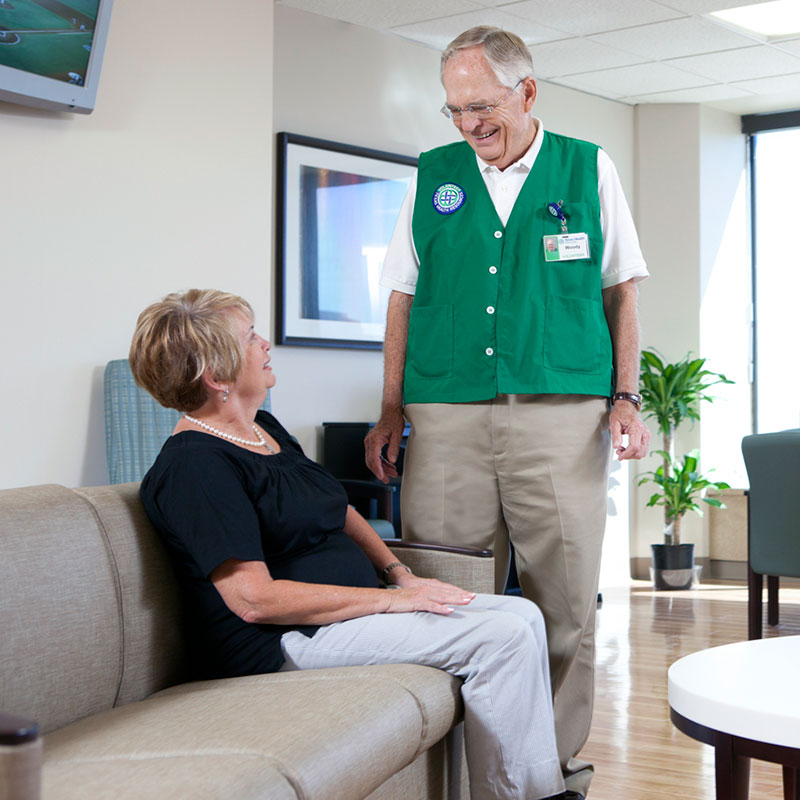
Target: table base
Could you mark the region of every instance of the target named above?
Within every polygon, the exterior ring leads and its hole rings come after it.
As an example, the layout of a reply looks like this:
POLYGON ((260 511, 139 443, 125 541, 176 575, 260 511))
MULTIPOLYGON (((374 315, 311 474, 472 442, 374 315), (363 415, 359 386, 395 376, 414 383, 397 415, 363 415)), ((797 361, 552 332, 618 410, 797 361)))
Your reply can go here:
POLYGON ((715 747, 716 800, 747 800, 749 795, 750 758, 781 764, 783 769, 784 800, 800 800, 800 749, 761 742, 721 732, 694 722, 678 713, 674 709, 670 709, 671 721, 682 732, 692 738, 715 747))

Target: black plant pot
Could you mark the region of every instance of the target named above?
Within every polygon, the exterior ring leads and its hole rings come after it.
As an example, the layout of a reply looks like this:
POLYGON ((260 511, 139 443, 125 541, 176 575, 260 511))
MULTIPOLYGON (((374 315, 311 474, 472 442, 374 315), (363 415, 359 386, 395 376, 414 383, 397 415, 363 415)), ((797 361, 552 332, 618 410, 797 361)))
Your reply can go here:
POLYGON ((677 545, 651 544, 654 585, 657 590, 673 590, 690 588, 693 582, 694 574, 694 543, 677 545))

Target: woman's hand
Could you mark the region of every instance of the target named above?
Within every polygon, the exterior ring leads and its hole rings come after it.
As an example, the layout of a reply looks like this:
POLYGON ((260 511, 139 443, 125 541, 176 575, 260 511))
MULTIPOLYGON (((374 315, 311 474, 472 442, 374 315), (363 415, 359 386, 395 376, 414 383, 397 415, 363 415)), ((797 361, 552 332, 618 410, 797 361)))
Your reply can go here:
POLYGON ((372 614, 391 612, 427 611, 446 615, 452 612, 454 606, 470 604, 475 594, 439 581, 420 578, 404 571, 402 576, 396 576, 401 587, 392 590, 306 583, 283 579, 273 580, 264 562, 228 559, 211 573, 211 581, 230 610, 247 623, 296 625, 322 625, 372 614))
POLYGON ((451 614, 455 606, 468 604, 476 597, 475 593, 464 590, 456 586, 433 579, 426 579, 404 572, 396 577, 396 588, 387 590, 389 604, 384 613, 399 613, 415 611, 423 611, 445 615, 451 614))

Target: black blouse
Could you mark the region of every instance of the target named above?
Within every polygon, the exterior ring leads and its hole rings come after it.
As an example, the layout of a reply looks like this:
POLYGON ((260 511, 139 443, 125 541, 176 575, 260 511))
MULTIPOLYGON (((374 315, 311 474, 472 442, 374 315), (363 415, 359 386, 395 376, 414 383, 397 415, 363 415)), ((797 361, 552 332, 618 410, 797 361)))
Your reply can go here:
POLYGON ((322 467, 308 459, 297 444, 271 414, 259 410, 255 420, 277 440, 282 450, 274 456, 253 452, 201 431, 183 431, 167 439, 156 461, 143 480, 140 492, 144 507, 169 550, 185 601, 190 644, 199 677, 223 677, 276 671, 283 663, 279 637, 287 630, 300 630, 310 637, 318 627, 247 624, 229 610, 209 578, 214 569, 229 559, 265 561, 272 578, 344 586, 379 587, 377 576, 365 553, 343 531, 348 498, 338 481, 322 467))

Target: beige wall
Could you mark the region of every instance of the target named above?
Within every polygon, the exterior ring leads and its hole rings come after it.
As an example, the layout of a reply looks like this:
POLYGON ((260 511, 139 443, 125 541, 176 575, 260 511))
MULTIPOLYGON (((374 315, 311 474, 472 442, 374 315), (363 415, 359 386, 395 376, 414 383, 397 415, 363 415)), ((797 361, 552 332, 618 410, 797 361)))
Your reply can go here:
MULTIPOLYGON (((455 129, 438 111, 445 99, 439 80, 439 53, 399 38, 281 6, 276 6, 274 129, 411 155, 457 139, 455 129)), ((378 419, 382 378, 382 354, 378 352, 278 347, 273 362, 279 380, 272 400, 275 411, 311 454, 315 452, 317 427, 324 421, 368 421, 378 419)), ((631 107, 541 82, 534 111, 552 130, 601 143, 615 160, 629 197, 633 190, 634 113, 631 107)))
MULTIPOLYGON (((208 0, 172 2, 117 0, 96 110, 90 117, 51 114, 0 103, 4 190, 0 195, 2 295, 6 302, 0 325, 4 345, 0 487, 55 481, 69 485, 105 482, 101 371, 107 360, 125 355, 137 313, 165 292, 194 285, 218 286, 243 294, 254 303, 261 330, 273 335, 273 209, 274 133, 282 130, 410 154, 454 139, 452 127, 436 112, 442 101, 436 52, 403 40, 279 6, 250 0, 228 0, 225 16, 208 0), (214 47, 209 48, 207 18, 215 18, 214 47)), ((707 130, 714 129, 713 152, 719 154, 720 141, 738 142, 735 119, 707 118, 697 106, 633 108, 541 82, 535 111, 550 129, 601 143, 615 160, 639 226, 643 248, 653 276, 642 288, 643 341, 675 356, 699 347, 701 278, 709 257, 698 218, 701 190, 725 166, 712 158, 701 177, 701 160, 709 158, 707 130)), ((273 354, 278 383, 273 398, 274 410, 314 456, 318 427, 325 420, 371 420, 378 415, 383 360, 379 352, 280 347, 273 354)), ((630 504, 634 552, 646 554, 649 542, 659 540, 657 514, 644 513, 639 496, 630 504)))
POLYGON ((253 299, 260 319, 266 323, 270 314, 272 137, 272 3, 226 0, 224 15, 215 0, 120 0, 115 4, 95 113, 89 116, 47 113, 0 102, 0 141, 2 145, 2 185, 0 200, 3 384, 0 399, 2 426, 0 488, 52 481, 72 485, 106 482, 102 404, 102 367, 109 359, 125 356, 138 312, 148 303, 170 291, 191 286, 223 286, 253 299))
MULTIPOLYGON (((698 105, 659 105, 636 107, 636 213, 639 235, 651 275, 640 293, 641 340, 643 347, 655 347, 670 360, 678 359, 690 350, 697 353, 699 346, 700 195, 699 184, 700 109, 698 105)), ((632 491, 631 526, 631 557, 649 557, 649 544, 663 541, 662 510, 643 507, 654 490, 651 484, 632 491)), ((675 452, 687 451, 699 445, 699 428, 683 431, 675 452)), ((684 539, 692 542, 698 536, 694 519, 686 519, 684 539)), ((633 472, 656 468, 659 460, 655 456, 637 464, 633 472)), ((653 449, 662 446, 653 425, 653 449)))
MULTIPOLYGON (((639 235, 652 277, 642 287, 640 299, 642 346, 654 347, 671 360, 681 359, 688 351, 708 358, 708 367, 738 380, 735 388, 715 391, 721 400, 702 406, 703 421, 693 427, 683 426, 676 437, 675 450, 677 457, 702 444, 702 468, 717 467, 716 479, 737 482, 729 469, 748 421, 749 399, 746 316, 749 298, 749 265, 746 193, 743 189, 746 163, 745 145, 738 116, 686 104, 682 105, 644 105, 636 107, 636 215, 639 235), (716 460, 709 455, 712 446, 718 451, 716 460)), ((654 492, 650 483, 632 491, 631 520, 631 558, 650 559, 649 544, 663 542, 663 510, 644 508, 648 497, 654 492)), ((708 536, 701 519, 690 512, 685 519, 682 541, 696 543, 696 555, 702 558, 709 555, 708 536)), ((633 474, 658 467, 658 458, 650 458, 636 465, 633 474)), ((662 445, 653 425, 653 449, 662 445)))

